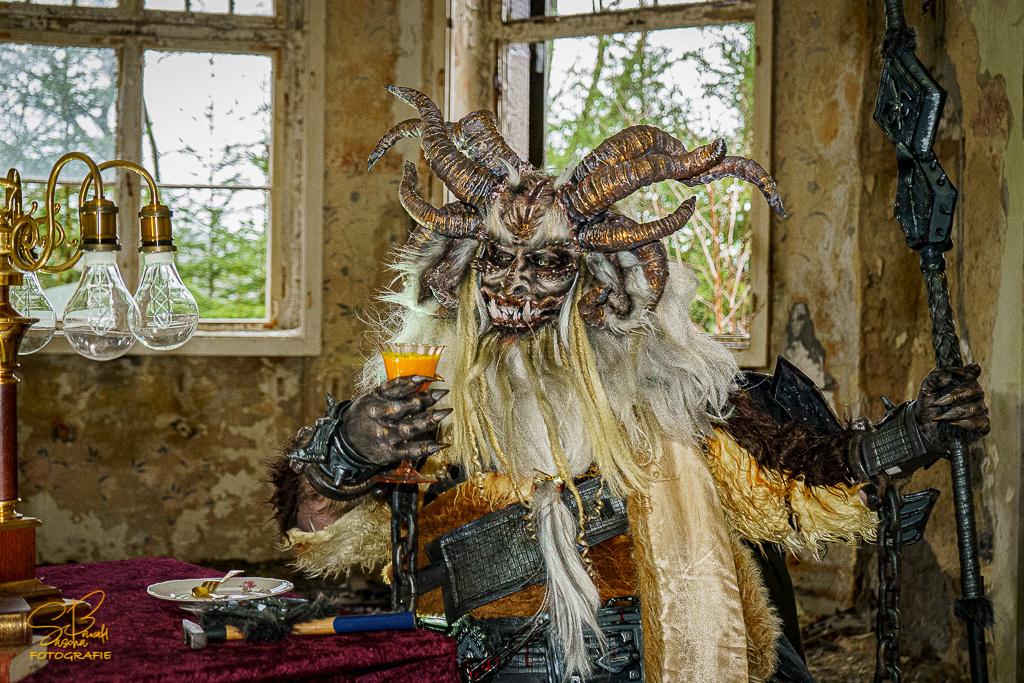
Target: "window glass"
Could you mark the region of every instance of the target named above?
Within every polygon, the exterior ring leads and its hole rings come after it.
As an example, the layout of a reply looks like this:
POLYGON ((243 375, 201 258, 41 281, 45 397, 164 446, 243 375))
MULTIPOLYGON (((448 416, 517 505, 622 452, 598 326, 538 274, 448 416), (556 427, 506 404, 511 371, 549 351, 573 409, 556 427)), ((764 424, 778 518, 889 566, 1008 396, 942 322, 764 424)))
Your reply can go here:
POLYGON ((227 14, 230 10, 229 0, 190 0, 189 9, 194 12, 227 14))
POLYGON ((267 231, 270 207, 271 89, 273 62, 269 56, 204 53, 149 51, 145 52, 143 159, 163 187, 162 199, 174 212, 175 239, 179 248, 178 263, 183 280, 197 298, 203 318, 265 318, 266 310, 267 231))
MULTIPOLYGON (((116 131, 116 61, 114 51, 109 49, 73 48, 38 45, 0 44, 0 81, 7 85, 0 90, 0 174, 11 168, 18 169, 23 181, 22 211, 29 214, 33 200, 41 207, 34 216, 45 231, 45 183, 55 162, 68 151, 80 151, 100 161, 114 158, 116 131)), ((79 235, 77 209, 80 184, 88 169, 81 161, 71 161, 62 170, 55 200, 62 207, 55 217, 70 237, 79 235)), ((79 272, 73 269, 59 274, 39 273, 40 283, 59 317, 78 280, 79 272)), ((72 252, 65 246, 55 250, 55 263, 65 260, 72 252)), ((104 181, 113 181, 112 174, 104 174, 104 181)), ((113 199, 113 194, 107 190, 107 197, 113 199)))
POLYGON ((178 248, 176 261, 183 281, 196 298, 203 319, 263 319, 266 315, 267 226, 269 222, 269 191, 248 189, 166 188, 162 190, 162 201, 172 208, 175 243, 178 248))
MULTIPOLYGON (((67 151, 80 151, 102 161, 115 156, 117 100, 117 78, 115 53, 110 49, 54 47, 41 45, 0 44, 0 113, 0 164, 4 173, 9 167, 18 169, 23 179, 46 180, 54 162, 67 151)), ((86 166, 74 161, 61 173, 61 180, 84 179, 86 166)))
POLYGON ((148 10, 157 10, 183 12, 186 8, 185 0, 145 0, 144 8, 148 10))
POLYGON ((549 14, 561 16, 590 13, 602 11, 627 10, 645 7, 694 4, 707 0, 551 0, 549 14))
POLYGON ((234 0, 234 14, 239 15, 272 16, 274 13, 274 4, 273 0, 234 0))
MULTIPOLYGON (((74 293, 81 275, 81 267, 77 265, 60 273, 37 273, 40 284, 58 319, 62 319, 64 308, 74 293)), ((68 237, 76 240, 80 234, 78 206, 80 183, 69 183, 59 182, 55 192, 55 203, 59 204, 60 208, 56 215, 56 219, 68 237)), ((37 202, 40 208, 45 206, 46 183, 23 182, 23 209, 27 214, 33 202, 37 202)), ((66 243, 54 249, 54 255, 51 259, 50 264, 65 263, 75 251, 66 243)), ((46 212, 41 208, 33 215, 39 225, 40 232, 45 231, 47 222, 46 212)), ((113 199, 112 186, 105 186, 105 194, 108 199, 113 199)), ((105 183, 114 181, 113 175, 105 172, 103 176, 105 183)), ((76 168, 78 161, 65 167, 70 171, 76 168)), ((93 196, 90 191, 89 198, 93 196)))
MULTIPOLYGON (((557 169, 568 167, 610 135, 631 125, 651 124, 670 132, 690 149, 722 136, 731 155, 749 156, 752 134, 753 74, 753 26, 748 24, 730 25, 560 39, 550 42, 546 121, 546 164, 557 169)), ((635 194, 631 206, 623 207, 645 222, 668 215, 693 193, 698 197, 697 211, 685 227, 666 241, 673 259, 691 264, 701 275, 698 296, 690 315, 706 330, 716 334, 748 334, 751 303, 749 278, 751 185, 730 179, 691 189, 677 182, 660 183, 635 194)))

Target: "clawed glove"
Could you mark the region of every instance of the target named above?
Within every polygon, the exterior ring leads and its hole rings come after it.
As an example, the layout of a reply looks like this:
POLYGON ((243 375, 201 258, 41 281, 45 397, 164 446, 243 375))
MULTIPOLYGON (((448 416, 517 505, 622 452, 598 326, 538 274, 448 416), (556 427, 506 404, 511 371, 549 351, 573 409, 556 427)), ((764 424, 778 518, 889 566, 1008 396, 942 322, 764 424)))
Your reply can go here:
POLYGON ((328 409, 324 418, 318 419, 313 428, 306 428, 299 434, 302 445, 289 454, 294 471, 304 473, 311 486, 322 495, 335 500, 350 500, 368 493, 374 484, 372 477, 383 469, 395 465, 403 459, 417 459, 437 452, 448 446, 425 437, 450 413, 450 409, 432 410, 433 405, 448 392, 444 390, 421 391, 422 387, 433 378, 418 376, 395 378, 352 401, 335 402, 328 395, 328 409))
POLYGON ((289 454, 294 471, 304 473, 311 486, 320 494, 334 500, 350 500, 369 492, 373 485, 371 477, 379 471, 380 467, 366 459, 348 441, 343 420, 353 401, 334 402, 328 395, 328 409, 324 417, 317 420, 313 428, 305 428, 300 434, 301 445, 289 454))
POLYGON ((973 364, 962 368, 938 368, 931 371, 923 381, 917 400, 892 408, 886 416, 872 428, 857 436, 851 444, 850 465, 861 480, 875 482, 882 473, 896 479, 906 477, 918 469, 929 466, 940 457, 948 454, 957 436, 951 425, 965 431, 971 436, 983 436, 989 432, 989 420, 983 392, 977 380, 980 373, 980 366, 973 364))

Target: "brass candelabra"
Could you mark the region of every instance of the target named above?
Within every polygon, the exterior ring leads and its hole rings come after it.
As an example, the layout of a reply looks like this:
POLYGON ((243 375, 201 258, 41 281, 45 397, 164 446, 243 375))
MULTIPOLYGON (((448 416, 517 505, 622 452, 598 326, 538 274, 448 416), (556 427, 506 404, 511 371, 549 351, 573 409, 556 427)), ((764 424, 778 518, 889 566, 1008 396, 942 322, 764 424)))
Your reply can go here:
POLYGON ((198 306, 181 281, 174 264, 170 208, 161 204, 157 185, 147 170, 134 163, 117 159, 98 165, 85 154, 74 152, 62 156, 53 166, 45 189, 45 224, 33 216, 39 207, 36 201, 25 212, 20 174, 12 168, 0 182, 6 198, 0 212, 0 597, 24 597, 34 608, 61 600, 60 592, 36 579, 35 535, 42 522, 19 513, 17 450, 17 376, 19 350, 27 331, 41 319, 27 315, 26 306, 49 312, 49 323, 33 340, 31 352, 43 347, 55 330, 55 315, 38 285, 35 272, 60 273, 85 260, 80 282, 64 313, 64 333, 74 350, 87 357, 103 361, 125 354, 136 341, 156 350, 180 347, 194 332, 198 323, 198 306), (141 175, 149 186, 151 203, 140 210, 141 251, 146 264, 136 296, 129 295, 112 255, 119 250, 116 205, 105 197, 101 171, 118 167, 141 175), (80 189, 78 205, 80 239, 71 239, 57 218, 60 206, 55 200, 58 178, 63 167, 76 159, 89 167, 80 189), (56 249, 66 246, 71 254, 51 265, 56 249), (12 303, 12 293, 21 293, 22 311, 12 303))

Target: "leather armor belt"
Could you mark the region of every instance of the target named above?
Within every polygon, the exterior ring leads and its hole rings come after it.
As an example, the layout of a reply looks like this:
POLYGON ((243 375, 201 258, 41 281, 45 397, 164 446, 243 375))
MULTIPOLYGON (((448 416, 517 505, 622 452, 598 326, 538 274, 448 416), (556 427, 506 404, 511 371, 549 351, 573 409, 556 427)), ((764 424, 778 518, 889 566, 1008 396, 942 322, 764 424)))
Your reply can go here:
MULTIPOLYGON (((545 581, 545 572, 541 552, 536 537, 526 518, 528 509, 518 503, 478 518, 447 533, 426 546, 426 552, 431 564, 417 572, 417 585, 421 594, 442 586, 446 617, 449 624, 478 607, 513 594, 530 586, 545 581)), ((603 486, 599 476, 581 482, 577 486, 588 521, 583 539, 590 547, 629 530, 625 501, 611 496, 603 486)), ((577 505, 570 491, 562 491, 562 502, 569 507, 574 519, 578 518, 577 505)))
POLYGON ((565 676, 564 665, 556 647, 550 646, 547 635, 547 614, 538 615, 541 622, 536 634, 524 643, 517 636, 529 628, 531 619, 521 618, 463 619, 456 623, 448 633, 458 641, 458 656, 464 671, 481 672, 484 676, 464 675, 464 680, 487 680, 491 683, 562 683, 567 680, 589 683, 643 683, 643 639, 639 601, 635 597, 611 599, 597 613, 597 622, 605 637, 606 645, 603 652, 592 635, 586 632, 585 640, 595 674, 584 680, 577 675, 570 679, 565 676), (487 667, 473 666, 490 658, 498 668, 495 676, 487 667))

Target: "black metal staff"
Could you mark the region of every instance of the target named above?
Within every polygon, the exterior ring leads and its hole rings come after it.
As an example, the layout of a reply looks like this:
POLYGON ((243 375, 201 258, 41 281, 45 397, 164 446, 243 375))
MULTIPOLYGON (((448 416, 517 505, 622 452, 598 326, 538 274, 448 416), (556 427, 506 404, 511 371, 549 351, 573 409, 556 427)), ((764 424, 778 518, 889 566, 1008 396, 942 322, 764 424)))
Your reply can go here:
MULTIPOLYGON (((943 171, 933 151, 933 141, 946 95, 915 55, 915 33, 906 23, 901 0, 885 0, 886 30, 881 53, 885 60, 874 118, 896 149, 898 181, 894 214, 905 234, 907 245, 919 253, 927 292, 937 367, 957 367, 963 364, 953 319, 945 273, 945 252, 952 247, 951 230, 957 192, 943 171)), ((962 439, 958 439, 949 456, 958 539, 962 596, 954 602, 954 614, 966 622, 972 681, 979 683, 988 682, 984 629, 992 624, 994 610, 985 596, 977 552, 977 536, 967 450, 962 439)), ((880 563, 886 539, 879 537, 880 563)), ((892 516, 895 512, 882 508, 879 515, 892 516)))

